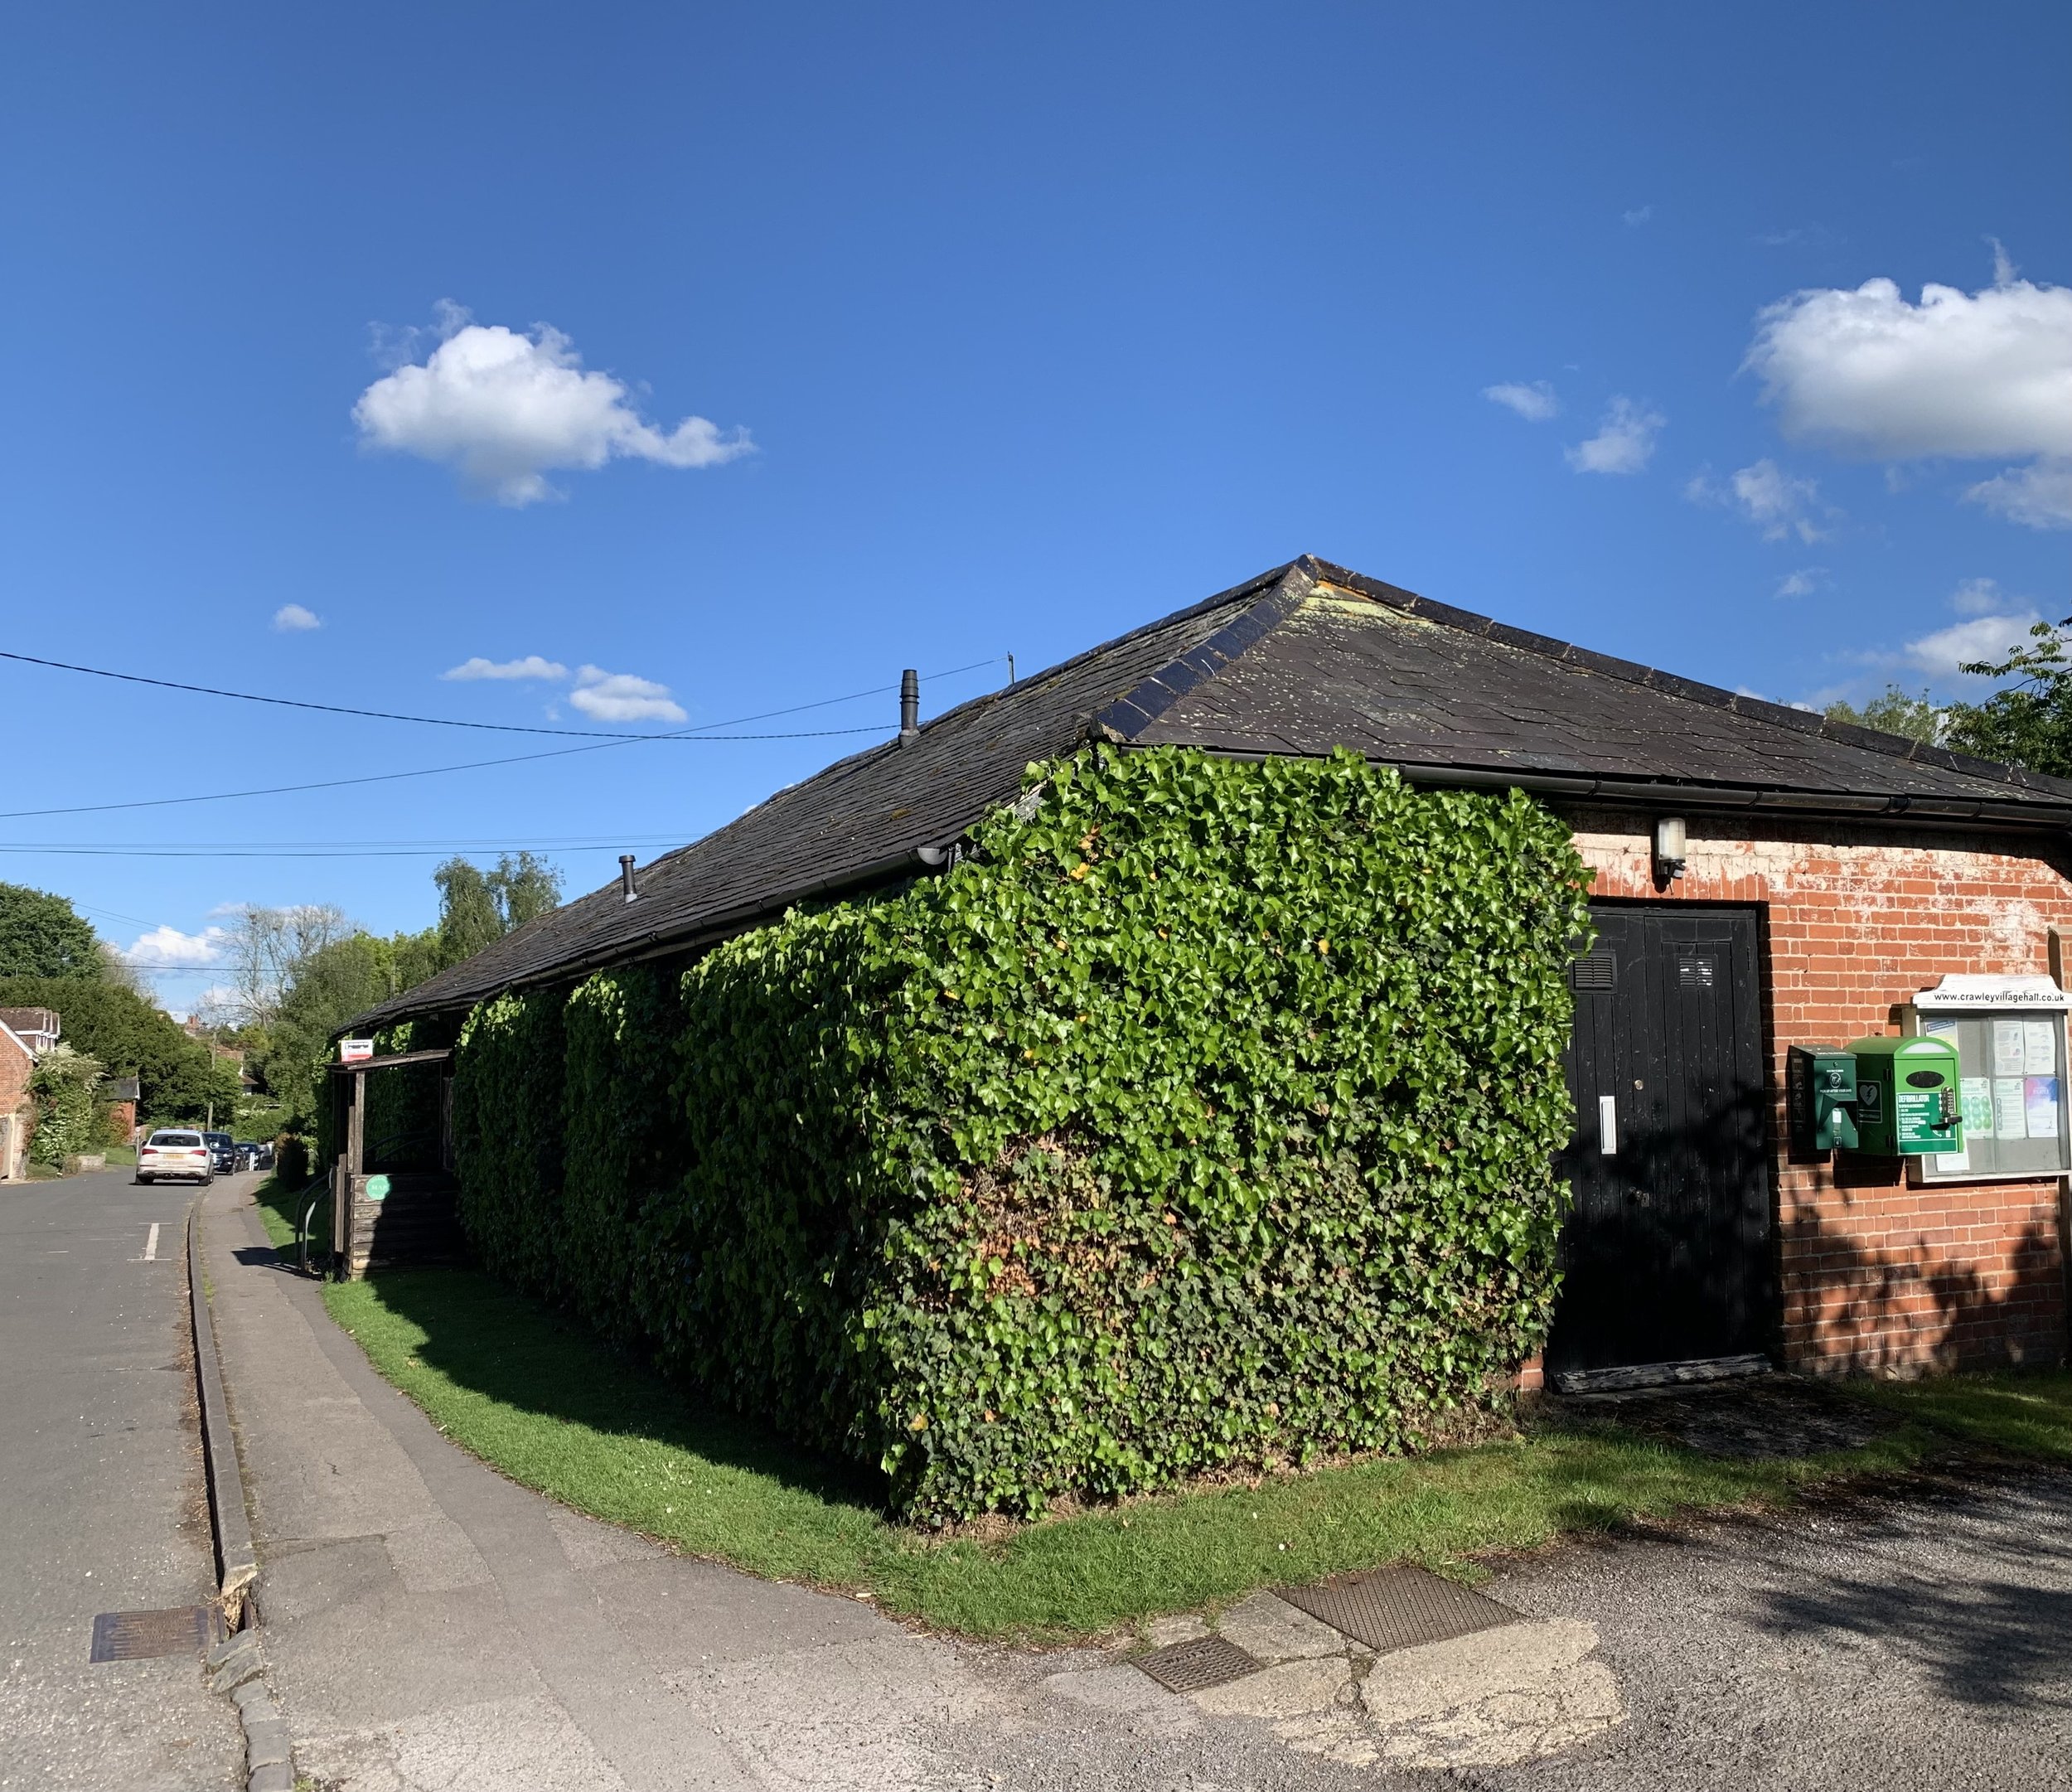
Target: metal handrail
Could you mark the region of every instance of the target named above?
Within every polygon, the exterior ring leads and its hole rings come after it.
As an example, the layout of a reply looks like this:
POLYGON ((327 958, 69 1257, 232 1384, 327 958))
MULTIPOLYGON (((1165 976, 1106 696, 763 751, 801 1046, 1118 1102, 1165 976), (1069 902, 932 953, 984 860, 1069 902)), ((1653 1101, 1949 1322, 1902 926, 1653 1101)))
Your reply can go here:
POLYGON ((307 1202, 298 1227, 298 1270, 304 1276, 309 1275, 309 1229, 316 1208, 322 1203, 328 1193, 329 1173, 317 1175, 302 1192, 307 1195, 312 1190, 319 1190, 307 1202))

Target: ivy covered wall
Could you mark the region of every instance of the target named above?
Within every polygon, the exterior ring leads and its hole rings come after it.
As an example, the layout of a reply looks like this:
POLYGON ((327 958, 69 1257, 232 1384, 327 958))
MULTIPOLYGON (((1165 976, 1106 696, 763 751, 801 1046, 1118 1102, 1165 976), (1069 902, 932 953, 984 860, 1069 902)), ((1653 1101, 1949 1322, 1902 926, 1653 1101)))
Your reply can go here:
POLYGON ((715 949, 675 980, 639 968, 482 1005, 463 1032, 455 1097, 466 1223, 490 1267, 653 1349, 670 1368, 801 1438, 884 1468, 895 1509, 928 1522, 1164 1484, 1194 1471, 1412 1444, 1437 1414, 1484 1400, 1544 1334, 1566 1192, 1552 1170, 1571 1117, 1560 1063, 1571 1018, 1563 969, 1587 922, 1585 875, 1563 825, 1520 794, 1417 791, 1354 756, 1245 763, 1164 749, 1090 753, 1032 774, 1032 800, 990 818, 955 869, 875 898, 793 913, 715 949))

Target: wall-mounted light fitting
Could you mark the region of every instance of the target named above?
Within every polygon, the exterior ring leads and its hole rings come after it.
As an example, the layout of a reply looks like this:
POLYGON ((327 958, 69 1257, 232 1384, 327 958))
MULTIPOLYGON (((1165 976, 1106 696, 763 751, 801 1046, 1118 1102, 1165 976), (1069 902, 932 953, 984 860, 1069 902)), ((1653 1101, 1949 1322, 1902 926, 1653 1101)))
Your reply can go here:
POLYGON ((1665 883, 1683 875, 1687 855, 1687 834, 1686 821, 1682 816, 1660 816, 1655 824, 1653 849, 1654 873, 1658 879, 1665 883))

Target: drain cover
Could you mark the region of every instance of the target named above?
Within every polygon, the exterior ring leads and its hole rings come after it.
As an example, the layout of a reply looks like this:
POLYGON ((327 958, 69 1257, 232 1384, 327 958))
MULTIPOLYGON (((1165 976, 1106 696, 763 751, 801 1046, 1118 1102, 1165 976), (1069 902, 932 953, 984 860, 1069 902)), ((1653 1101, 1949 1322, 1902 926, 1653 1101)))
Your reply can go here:
POLYGON ((95 1663, 162 1657, 192 1651, 199 1654, 214 1644, 220 1636, 218 1610, 212 1604, 157 1610, 109 1612, 97 1615, 94 1620, 90 1661, 95 1663))
POLYGON ((1518 1621, 1518 1614, 1474 1591, 1415 1567, 1392 1568, 1319 1586, 1279 1590, 1280 1597, 1379 1654, 1450 1639, 1518 1621))
POLYGON ((1138 1666, 1173 1693, 1192 1693, 1224 1684, 1259 1670, 1261 1664, 1247 1652, 1219 1635, 1211 1635, 1170 1644, 1138 1659, 1138 1666))

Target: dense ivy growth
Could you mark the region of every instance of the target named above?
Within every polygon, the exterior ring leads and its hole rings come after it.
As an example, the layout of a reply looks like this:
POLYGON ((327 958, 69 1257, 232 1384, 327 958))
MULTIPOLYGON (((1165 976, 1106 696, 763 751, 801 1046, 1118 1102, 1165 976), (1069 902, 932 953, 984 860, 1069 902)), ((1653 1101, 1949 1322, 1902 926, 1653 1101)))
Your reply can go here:
POLYGON ((1552 1168, 1570 1121, 1560 1062, 1571 1017, 1562 968, 1587 920, 1584 874, 1562 824, 1520 794, 1416 792, 1353 755, 1245 764, 1164 750, 1085 755, 1050 768, 1030 801, 989 820, 956 869, 873 900, 804 911, 716 948, 683 975, 679 1003, 651 972, 594 978, 570 998, 506 996, 476 1011, 461 1052, 464 1213, 488 1261, 533 1289, 577 1302, 734 1405, 885 1470, 896 1507, 924 1520, 1036 1506, 1058 1492, 1125 1493, 1206 1469, 1411 1444, 1439 1412, 1483 1399, 1544 1334, 1565 1194, 1552 1168), (543 1136, 549 1080, 566 1124, 543 1136), (673 1110, 657 1102, 661 1065, 674 1068, 673 1110), (567 1192, 551 1180, 567 1138, 567 1192))
POLYGON ((567 1241, 561 1223, 563 1144, 564 995, 559 992, 507 993, 475 1008, 461 1029, 455 1055, 453 1124, 456 1160, 460 1170, 459 1218, 482 1261, 519 1285, 552 1299, 563 1298, 567 1283, 560 1268, 567 1241))
POLYGON ((682 1173, 682 1128, 674 1121, 672 1093, 681 1024, 676 976, 650 966, 636 966, 600 973, 575 989, 565 1008, 565 1141, 560 1277, 568 1298, 601 1332, 622 1344, 639 1339, 657 1286, 676 1273, 676 1266, 664 1262, 646 1228, 644 1208, 682 1173))

